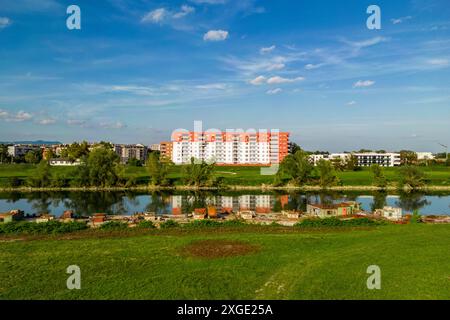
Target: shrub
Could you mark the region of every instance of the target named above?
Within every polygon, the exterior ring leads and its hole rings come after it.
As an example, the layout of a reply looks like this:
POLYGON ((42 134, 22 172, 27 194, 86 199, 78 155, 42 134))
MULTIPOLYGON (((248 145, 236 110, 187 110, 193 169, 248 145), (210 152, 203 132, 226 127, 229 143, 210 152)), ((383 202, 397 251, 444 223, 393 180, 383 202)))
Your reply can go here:
POLYGON ((7 186, 11 188, 13 188, 20 187, 23 183, 23 181, 17 177, 9 177, 7 181, 7 186))
POLYGON ((313 218, 302 220, 295 224, 296 227, 328 227, 359 226, 371 226, 378 225, 386 223, 384 222, 375 220, 367 218, 359 218, 344 220, 334 217, 329 218, 323 218, 325 219, 317 218, 313 218))
POLYGON ((128 224, 123 222, 117 221, 110 221, 101 225, 100 228, 102 230, 121 230, 126 229, 128 228, 128 224))
POLYGON ((205 220, 195 220, 188 223, 184 225, 184 227, 191 228, 195 228, 214 227, 218 227, 222 226, 222 223, 218 221, 207 219, 205 220))
POLYGON ((152 221, 142 220, 144 221, 140 221, 137 225, 137 227, 142 228, 148 229, 152 229, 156 227, 155 226, 152 221))
POLYGON ((51 221, 43 223, 39 223, 22 221, 20 222, 12 222, 0 224, 0 234, 54 234, 67 233, 87 229, 88 227, 85 222, 71 222, 65 223, 57 221, 51 221))
POLYGON ((160 228, 162 229, 175 228, 180 226, 181 225, 177 222, 173 220, 168 220, 160 224, 160 228))

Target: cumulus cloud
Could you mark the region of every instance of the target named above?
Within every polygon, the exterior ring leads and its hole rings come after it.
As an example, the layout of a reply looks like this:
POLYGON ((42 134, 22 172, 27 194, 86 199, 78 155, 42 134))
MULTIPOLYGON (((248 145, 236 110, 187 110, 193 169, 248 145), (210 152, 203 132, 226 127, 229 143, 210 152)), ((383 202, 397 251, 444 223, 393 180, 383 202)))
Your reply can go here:
POLYGON ((354 88, 365 87, 369 87, 375 84, 375 81, 369 80, 360 80, 356 82, 355 82, 353 86, 354 88))
POLYGON ((0 119, 1 119, 8 122, 21 122, 31 120, 33 116, 29 113, 24 111, 19 111, 16 113, 11 113, 5 110, 0 109, 0 119))
POLYGON ((269 47, 264 47, 260 49, 260 53, 263 54, 269 53, 273 51, 276 47, 277 46, 273 45, 269 47))
POLYGON ((350 101, 346 104, 349 106, 356 105, 356 101, 350 101))
POLYGON ((5 28, 11 24, 11 20, 9 18, 5 17, 0 17, 0 29, 1 29, 5 28))
POLYGON ((43 125, 49 125, 54 124, 56 123, 56 119, 52 118, 45 118, 47 119, 42 119, 37 121, 38 124, 43 125))
POLYGON ((303 77, 289 78, 284 78, 279 76, 275 76, 268 79, 267 78, 267 83, 270 84, 277 84, 290 83, 304 80, 304 78, 303 77))
POLYGON ((271 89, 266 92, 266 93, 270 95, 274 95, 279 93, 283 91, 282 90, 281 88, 274 88, 276 89, 271 89))
POLYGON ((323 66, 325 64, 307 64, 306 66, 305 64, 305 69, 308 70, 318 69, 319 68, 323 66))
POLYGON ((173 18, 178 19, 183 17, 191 13, 195 12, 195 8, 192 7, 187 5, 182 5, 180 11, 173 14, 173 18))
POLYGON ((285 64, 283 63, 274 63, 272 64, 267 67, 267 71, 280 70, 284 68, 285 68, 285 64))
POLYGON ((210 30, 204 34, 203 39, 206 41, 222 41, 227 39, 229 34, 228 31, 220 30, 210 30))
POLYGON ((391 19, 392 24, 399 24, 404 22, 405 21, 412 19, 412 16, 406 16, 404 17, 403 17, 391 19))
POLYGON ((248 81, 253 85, 261 85, 265 83, 266 82, 266 78, 263 76, 258 76, 252 80, 248 81))
POLYGON ((167 17, 168 13, 168 11, 164 8, 159 8, 157 9, 156 9, 147 13, 141 20, 141 22, 146 23, 146 22, 155 23, 160 23, 167 17))

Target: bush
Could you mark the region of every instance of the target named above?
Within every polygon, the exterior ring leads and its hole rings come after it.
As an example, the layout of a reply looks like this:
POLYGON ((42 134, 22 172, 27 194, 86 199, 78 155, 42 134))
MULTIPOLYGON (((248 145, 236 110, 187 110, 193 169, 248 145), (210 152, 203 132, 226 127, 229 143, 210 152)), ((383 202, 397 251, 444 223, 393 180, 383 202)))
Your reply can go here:
POLYGON ((298 222, 293 226, 300 227, 341 227, 350 226, 348 227, 355 226, 371 226, 378 225, 386 223, 384 222, 375 220, 367 218, 357 218, 348 220, 344 220, 334 217, 329 218, 323 218, 325 219, 318 218, 314 218, 306 219, 298 222))
POLYGON ((68 233, 76 231, 83 230, 89 228, 85 222, 71 222, 65 223, 57 221, 51 221, 43 223, 29 222, 23 221, 21 222, 12 222, 0 224, 0 234, 53 234, 68 233))
POLYGON ((23 183, 23 181, 17 177, 9 177, 7 181, 7 186, 11 188, 13 188, 20 187, 23 183))
POLYGON ((214 227, 219 227, 223 225, 223 223, 213 220, 208 219, 204 220, 195 220, 188 223, 184 225, 184 227, 191 228, 195 228, 214 227))
POLYGON ((155 226, 152 221, 142 220, 144 221, 140 221, 137 225, 138 228, 152 229, 156 227, 155 226))
POLYGON ((223 226, 234 227, 240 227, 248 225, 245 221, 238 219, 234 220, 227 220, 222 223, 223 226))
POLYGON ((162 229, 175 228, 180 226, 181 225, 177 222, 173 220, 168 220, 160 224, 160 228, 162 229))
POLYGON ((128 224, 123 222, 117 221, 108 221, 110 222, 103 223, 100 227, 101 230, 121 230, 126 229, 128 228, 128 224))

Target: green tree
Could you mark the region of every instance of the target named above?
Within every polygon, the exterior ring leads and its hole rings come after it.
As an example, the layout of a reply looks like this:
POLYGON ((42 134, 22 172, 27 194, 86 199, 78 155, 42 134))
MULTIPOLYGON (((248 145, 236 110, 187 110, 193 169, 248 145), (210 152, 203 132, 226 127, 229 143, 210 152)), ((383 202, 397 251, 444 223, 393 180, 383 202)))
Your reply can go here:
POLYGON ((8 153, 8 146, 4 144, 0 144, 0 163, 10 162, 9 161, 10 157, 8 153))
POLYGON ((98 147, 91 151, 87 159, 87 162, 89 170, 89 177, 90 185, 93 186, 108 187, 116 185, 118 178, 119 157, 113 150, 106 148, 102 147, 98 147))
POLYGON ((404 166, 399 169, 399 181, 400 187, 407 187, 413 189, 417 189, 421 187, 425 184, 426 177, 424 172, 418 168, 413 166, 404 166))
POLYGON ((146 163, 146 168, 148 173, 150 177, 150 181, 152 185, 168 185, 169 181, 168 176, 171 165, 172 164, 164 161, 161 161, 160 154, 155 152, 149 153, 149 157, 146 163))
POLYGON ((308 154, 302 150, 299 150, 294 154, 286 156, 282 162, 275 178, 275 183, 281 182, 286 175, 291 183, 297 185, 301 185, 305 184, 309 182, 311 178, 311 174, 313 170, 313 165, 310 163, 308 154))
POLYGON ((48 187, 51 185, 51 177, 50 166, 47 160, 42 160, 38 165, 35 172, 34 176, 29 177, 27 181, 27 184, 32 187, 37 187, 41 188, 48 187))
POLYGON ((328 161, 322 159, 317 163, 316 170, 318 174, 320 186, 324 188, 337 185, 340 181, 332 164, 328 161))
POLYGON ((137 167, 141 166, 142 165, 140 160, 137 159, 133 157, 129 159, 127 163, 128 166, 137 167))
POLYGON ((184 180, 187 185, 198 187, 207 186, 217 186, 220 182, 214 178, 214 172, 215 164, 209 164, 204 161, 199 162, 201 163, 196 162, 194 158, 191 158, 190 164, 183 167, 184 180))
POLYGON ((413 151, 407 150, 403 150, 401 151, 400 152, 400 160, 402 165, 412 165, 417 163, 417 153, 413 151))
POLYGON ((33 151, 28 151, 25 155, 25 161, 30 164, 35 164, 39 163, 41 159, 40 154, 39 152, 33 151))
POLYGON ((345 164, 345 169, 351 171, 356 171, 360 169, 360 168, 358 165, 358 158, 352 154, 347 160, 345 164))
POLYGON ((370 170, 373 175, 373 185, 374 185, 381 188, 385 188, 387 185, 387 180, 384 174, 382 167, 377 164, 373 164, 370 168, 370 170))

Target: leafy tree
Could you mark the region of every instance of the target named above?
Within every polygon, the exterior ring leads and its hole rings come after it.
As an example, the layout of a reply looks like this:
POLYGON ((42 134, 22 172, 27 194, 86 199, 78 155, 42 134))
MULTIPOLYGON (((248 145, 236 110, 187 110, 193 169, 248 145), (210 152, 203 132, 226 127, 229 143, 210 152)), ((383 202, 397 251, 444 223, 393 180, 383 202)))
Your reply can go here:
POLYGON ((330 160, 334 168, 339 171, 343 171, 345 168, 345 162, 340 157, 338 158, 334 158, 330 160))
POLYGON ((137 159, 133 157, 129 159, 127 163, 128 166, 137 167, 142 165, 140 160, 137 159))
POLYGON ((10 157, 8 153, 8 146, 4 144, 0 144, 0 163, 8 162, 10 158, 10 157))
POLYGON ((76 186, 89 186, 108 187, 115 186, 119 180, 119 157, 113 150, 102 147, 98 147, 91 151, 88 156, 83 158, 82 164, 77 167, 73 184, 76 186))
POLYGON ((36 169, 35 174, 34 176, 28 178, 27 182, 29 186, 34 187, 38 187, 42 188, 45 187, 49 187, 51 184, 51 177, 50 166, 47 160, 42 160, 38 165, 36 169))
POLYGON ((63 188, 68 186, 69 184, 69 180, 65 174, 61 173, 56 173, 53 177, 52 179, 51 186, 57 188, 63 188))
POLYGON ((404 187, 408 187, 412 189, 416 189, 422 187, 425 183, 425 181, 426 177, 423 171, 416 167, 412 166, 404 166, 399 169, 399 180, 400 186, 404 187))
POLYGON ((295 142, 291 142, 291 152, 289 153, 293 154, 297 153, 296 152, 301 150, 301 147, 297 144, 295 142))
POLYGON ((155 152, 149 153, 149 157, 146 163, 146 168, 148 173, 150 177, 151 184, 156 185, 167 185, 170 183, 168 177, 169 171, 172 164, 164 161, 161 161, 160 154, 155 152))
POLYGON ((275 178, 275 182, 279 182, 282 181, 284 176, 288 176, 289 181, 297 185, 301 185, 309 182, 311 178, 311 174, 313 170, 313 165, 310 163, 308 154, 302 150, 299 150, 294 154, 286 156, 282 162, 275 178))
POLYGON ((400 151, 400 160, 402 165, 409 165, 416 164, 417 162, 417 153, 413 151, 407 150, 404 150, 400 151))
POLYGON ((323 188, 336 185, 340 182, 335 170, 330 162, 322 159, 317 163, 316 169, 319 177, 319 183, 323 188))
POLYGON ((89 154, 89 145, 85 140, 81 143, 75 142, 71 144, 66 148, 61 151, 61 157, 63 158, 67 158, 73 161, 89 154))
POLYGON ((40 162, 41 158, 40 152, 32 151, 28 151, 25 155, 25 161, 28 163, 32 164, 36 164, 40 162))
POLYGON ((360 168, 358 165, 358 158, 352 154, 347 160, 345 164, 345 169, 352 171, 356 171, 361 169, 360 168))
POLYGON ((196 162, 194 158, 191 158, 191 163, 183 167, 184 179, 187 185, 199 187, 204 186, 214 186, 218 184, 218 182, 213 176, 215 164, 209 164, 204 161, 199 162, 201 163, 196 162))
POLYGON ((387 185, 387 180, 384 174, 382 167, 377 164, 373 164, 370 168, 370 170, 373 175, 373 184, 378 187, 383 188, 385 188, 387 185))

